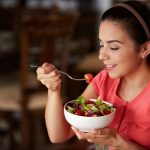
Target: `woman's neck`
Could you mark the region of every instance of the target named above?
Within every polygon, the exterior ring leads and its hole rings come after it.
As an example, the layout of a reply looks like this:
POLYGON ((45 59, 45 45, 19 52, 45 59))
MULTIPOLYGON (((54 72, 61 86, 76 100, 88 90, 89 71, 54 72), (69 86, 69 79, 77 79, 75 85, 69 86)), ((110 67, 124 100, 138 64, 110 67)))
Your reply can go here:
POLYGON ((121 78, 117 93, 120 97, 126 101, 132 101, 132 99, 133 99, 143 90, 150 80, 150 71, 146 66, 138 69, 133 73, 123 78, 121 78))

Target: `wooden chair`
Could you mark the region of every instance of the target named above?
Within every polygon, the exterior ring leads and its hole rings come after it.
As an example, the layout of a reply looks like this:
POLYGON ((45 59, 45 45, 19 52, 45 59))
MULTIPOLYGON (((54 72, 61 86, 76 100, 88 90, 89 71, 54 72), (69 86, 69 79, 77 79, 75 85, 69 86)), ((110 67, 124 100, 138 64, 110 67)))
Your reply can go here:
POLYGON ((40 65, 45 61, 52 62, 56 62, 56 63, 60 69, 65 70, 67 66, 66 61, 67 53, 65 49, 57 50, 56 45, 59 41, 61 48, 65 48, 71 39, 77 20, 79 15, 78 13, 68 14, 63 14, 56 9, 52 10, 46 11, 36 10, 32 11, 28 10, 22 10, 20 16, 19 32, 20 54, 20 70, 18 75, 17 73, 17 78, 15 79, 10 78, 12 84, 8 84, 4 83, 4 87, 0 87, 0 90, 4 90, 5 94, 0 97, 0 109, 3 113, 10 112, 10 113, 15 112, 20 112, 21 114, 20 126, 21 138, 22 138, 21 149, 29 150, 35 148, 35 135, 34 128, 35 130, 34 123, 35 119, 44 119, 44 112, 47 100, 47 89, 38 82, 36 78, 36 72, 30 68, 30 64, 32 63, 40 65), (18 77, 19 74, 20 80, 18 77))

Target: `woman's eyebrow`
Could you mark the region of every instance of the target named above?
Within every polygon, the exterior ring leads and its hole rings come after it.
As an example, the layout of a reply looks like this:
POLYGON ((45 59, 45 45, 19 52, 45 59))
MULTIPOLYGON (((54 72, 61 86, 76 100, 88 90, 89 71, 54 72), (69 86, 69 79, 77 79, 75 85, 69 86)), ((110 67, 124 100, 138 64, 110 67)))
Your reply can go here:
MULTIPOLYGON (((109 43, 107 44, 116 42, 122 44, 124 43, 118 40, 110 40, 106 42, 109 43)), ((99 38, 99 42, 102 42, 101 38, 100 40, 99 38)))
POLYGON ((116 42, 122 44, 124 43, 118 40, 109 40, 111 41, 107 41, 107 43, 112 43, 116 42))

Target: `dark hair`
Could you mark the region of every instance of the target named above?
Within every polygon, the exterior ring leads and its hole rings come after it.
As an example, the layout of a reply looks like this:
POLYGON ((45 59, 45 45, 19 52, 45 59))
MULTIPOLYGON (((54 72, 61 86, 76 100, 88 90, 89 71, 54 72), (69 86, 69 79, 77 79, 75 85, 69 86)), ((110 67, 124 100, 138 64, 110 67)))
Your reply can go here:
MULTIPOLYGON (((140 45, 141 44, 145 43, 145 42, 150 40, 147 35, 143 27, 139 21, 136 17, 136 16, 131 13, 130 11, 123 7, 119 6, 115 6, 107 10, 102 16, 101 21, 108 20, 114 21, 122 23, 122 24, 124 28, 136 44, 140 45)), ((127 2, 122 2, 127 4, 137 11, 141 17, 142 17, 146 24, 150 32, 150 11, 148 7, 142 2, 138 1, 125 1, 127 2)), ((146 62, 147 60, 148 65, 150 65, 150 54, 148 54, 146 62)))
MULTIPOLYGON (((141 44, 149 40, 147 36, 143 27, 139 21, 130 11, 123 7, 119 6, 115 6, 107 10, 102 16, 101 21, 108 20, 110 20, 118 22, 123 23, 124 26, 130 36, 137 44, 141 44)), ((138 12, 145 22, 150 32, 150 11, 148 7, 142 2, 136 1, 127 1, 123 3, 125 3, 129 5, 133 8, 138 12)))

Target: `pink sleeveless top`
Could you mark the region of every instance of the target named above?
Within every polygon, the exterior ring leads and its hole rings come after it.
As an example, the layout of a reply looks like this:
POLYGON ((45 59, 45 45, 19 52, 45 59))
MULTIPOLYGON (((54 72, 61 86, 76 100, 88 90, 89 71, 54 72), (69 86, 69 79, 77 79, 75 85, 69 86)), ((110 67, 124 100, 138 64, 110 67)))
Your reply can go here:
POLYGON ((92 83, 97 93, 102 99, 111 103, 116 107, 116 112, 115 117, 113 121, 110 126, 110 127, 115 128, 118 133, 123 137, 128 140, 135 142, 148 148, 150 148, 150 81, 143 90, 143 91, 138 94, 131 102, 127 102, 122 99, 116 94, 117 90, 120 80, 120 78, 116 79, 114 79, 110 78, 107 71, 103 70, 99 74, 98 73, 92 81, 92 83))

